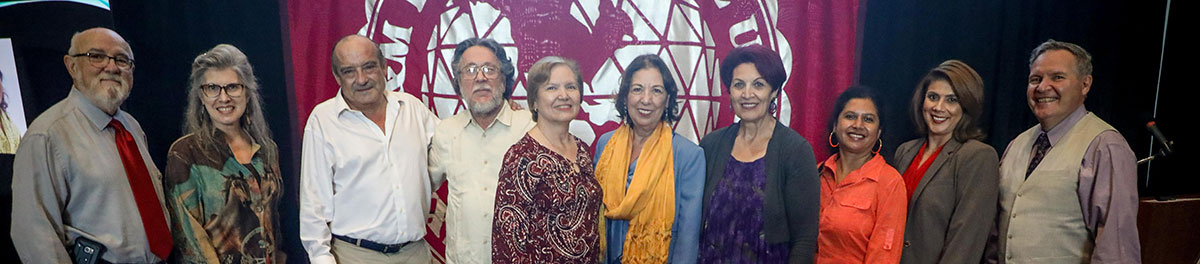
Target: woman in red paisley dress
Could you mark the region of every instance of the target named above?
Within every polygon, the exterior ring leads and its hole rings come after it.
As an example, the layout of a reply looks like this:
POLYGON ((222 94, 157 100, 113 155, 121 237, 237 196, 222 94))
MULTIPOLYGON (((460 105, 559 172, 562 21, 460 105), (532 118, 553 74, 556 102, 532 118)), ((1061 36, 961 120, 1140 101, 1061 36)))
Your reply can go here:
POLYGON ((541 59, 532 66, 528 74, 526 87, 529 105, 537 125, 507 151, 499 177, 495 203, 492 240, 493 249, 492 260, 496 263, 595 263, 600 262, 599 211, 602 195, 600 187, 593 173, 592 156, 586 144, 568 132, 570 123, 579 113, 583 87, 577 64, 570 60, 554 56, 541 59))

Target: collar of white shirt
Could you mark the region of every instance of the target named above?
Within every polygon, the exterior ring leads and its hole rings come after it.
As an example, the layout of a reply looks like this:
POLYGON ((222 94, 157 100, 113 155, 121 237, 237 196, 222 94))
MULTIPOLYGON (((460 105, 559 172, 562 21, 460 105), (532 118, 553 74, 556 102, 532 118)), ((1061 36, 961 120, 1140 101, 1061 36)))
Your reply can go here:
MULTIPOLYGON (((357 112, 361 112, 361 111, 352 109, 346 101, 346 100, 339 88, 338 92, 335 96, 335 100, 332 101, 335 105, 335 109, 337 109, 338 115, 340 115, 348 111, 357 112)), ((385 91, 384 94, 386 98, 389 109, 395 109, 392 104, 397 104, 396 108, 403 105, 403 101, 396 92, 390 91, 385 91)))
MULTIPOLYGON (((502 124, 507 127, 511 127, 513 122, 513 111, 510 107, 506 99, 498 106, 500 110, 493 122, 502 124)), ((473 124, 477 126, 482 127, 476 122, 471 114, 468 109, 463 109, 464 111, 468 111, 467 114, 470 118, 468 118, 468 122, 463 123, 461 127, 465 129, 468 125, 473 124)))

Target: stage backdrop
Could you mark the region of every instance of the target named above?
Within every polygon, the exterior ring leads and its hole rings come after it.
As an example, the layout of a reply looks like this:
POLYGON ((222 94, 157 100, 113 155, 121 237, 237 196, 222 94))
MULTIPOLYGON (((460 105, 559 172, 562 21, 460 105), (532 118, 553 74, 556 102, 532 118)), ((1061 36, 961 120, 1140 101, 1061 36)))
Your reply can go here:
MULTIPOLYGON (((720 83, 719 64, 732 48, 757 43, 779 51, 789 74, 779 99, 778 118, 812 142, 820 160, 828 156, 826 121, 834 98, 853 82, 860 0, 730 1, 694 0, 553 0, 549 1, 473 0, 380 0, 352 1, 314 0, 306 1, 287 1, 287 14, 297 131, 301 131, 313 106, 335 95, 339 88, 331 72, 329 57, 335 41, 346 34, 362 34, 379 43, 388 62, 388 88, 416 95, 443 119, 465 108, 452 89, 450 65, 456 43, 471 37, 492 38, 503 44, 518 70, 514 98, 524 104, 524 74, 536 60, 552 54, 578 60, 586 86, 582 112, 571 125, 571 132, 588 143, 619 125, 613 99, 623 68, 636 56, 649 53, 663 57, 680 86, 680 120, 674 127, 678 133, 696 142, 707 133, 736 121, 720 83)), ((430 244, 435 248, 435 259, 443 259, 442 229, 443 199, 433 201, 438 214, 430 222, 430 244)), ((438 197, 445 198, 445 188, 440 189, 438 197)))

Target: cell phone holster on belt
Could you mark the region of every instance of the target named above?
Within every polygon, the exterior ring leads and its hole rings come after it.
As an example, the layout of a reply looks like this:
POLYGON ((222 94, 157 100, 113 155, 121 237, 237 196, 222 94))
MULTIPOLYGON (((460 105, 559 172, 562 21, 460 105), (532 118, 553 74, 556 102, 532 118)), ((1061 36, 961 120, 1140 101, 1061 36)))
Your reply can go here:
POLYGON ((101 262, 101 258, 107 248, 102 244, 96 241, 80 236, 75 239, 72 252, 74 257, 74 263, 79 264, 95 264, 101 262))

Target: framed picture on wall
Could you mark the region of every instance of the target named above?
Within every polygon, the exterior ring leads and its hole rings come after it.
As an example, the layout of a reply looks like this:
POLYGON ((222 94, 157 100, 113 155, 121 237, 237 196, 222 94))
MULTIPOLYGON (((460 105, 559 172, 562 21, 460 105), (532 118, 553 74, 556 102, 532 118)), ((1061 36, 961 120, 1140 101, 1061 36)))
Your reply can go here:
POLYGON ((14 154, 16 151, 21 137, 27 128, 15 61, 11 39, 0 39, 0 86, 3 93, 0 96, 0 153, 14 154))

